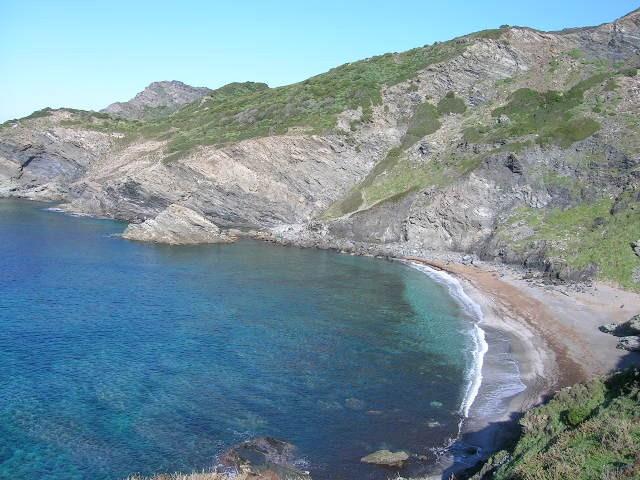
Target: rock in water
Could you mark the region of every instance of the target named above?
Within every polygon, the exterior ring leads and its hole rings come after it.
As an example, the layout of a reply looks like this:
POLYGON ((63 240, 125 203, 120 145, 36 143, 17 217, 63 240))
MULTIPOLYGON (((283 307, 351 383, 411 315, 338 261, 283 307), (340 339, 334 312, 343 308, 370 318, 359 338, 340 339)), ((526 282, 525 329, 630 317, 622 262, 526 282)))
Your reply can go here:
POLYGON ((366 463, 398 468, 404 467, 405 462, 409 459, 409 455, 405 451, 392 452, 388 450, 380 450, 361 458, 361 462, 366 463))
POLYGON ((177 204, 173 204, 155 217, 138 224, 130 224, 122 235, 126 239, 179 245, 180 244, 221 243, 226 243, 234 241, 235 237, 222 232, 219 227, 194 210, 177 204))
POLYGON ((270 437, 259 437, 241 443, 233 447, 222 455, 220 459, 222 465, 233 468, 255 480, 310 480, 309 474, 294 467, 296 447, 289 443, 270 437))
POLYGON ((640 336, 627 336, 621 338, 618 342, 617 348, 620 349, 630 351, 640 351, 640 336))

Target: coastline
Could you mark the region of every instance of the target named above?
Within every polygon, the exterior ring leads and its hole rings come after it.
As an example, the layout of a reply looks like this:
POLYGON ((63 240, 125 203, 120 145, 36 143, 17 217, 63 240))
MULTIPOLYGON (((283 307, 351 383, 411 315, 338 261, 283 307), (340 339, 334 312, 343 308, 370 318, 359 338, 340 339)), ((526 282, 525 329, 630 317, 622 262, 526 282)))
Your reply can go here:
MULTIPOLYGON (((632 353, 616 349, 617 338, 599 331, 598 326, 607 323, 622 323, 640 311, 640 295, 598 282, 591 285, 575 284, 553 285, 535 277, 529 277, 523 269, 515 266, 481 261, 463 262, 463 254, 451 252, 407 251, 395 245, 331 245, 280 238, 251 232, 243 237, 291 247, 329 249, 345 254, 369 256, 417 264, 448 274, 459 281, 465 294, 481 309, 481 324, 490 346, 484 360, 491 358, 497 344, 505 346, 525 389, 512 395, 504 395, 498 409, 490 411, 483 409, 479 400, 495 386, 495 366, 485 360, 482 373, 483 380, 466 413, 459 437, 449 450, 454 456, 443 456, 442 462, 434 466, 448 478, 449 473, 460 472, 476 464, 498 449, 513 437, 521 413, 541 403, 550 395, 561 388, 634 364, 640 364, 640 353, 632 353)), ((52 212, 74 215, 70 212, 47 208, 52 212)))
POLYGON ((450 275, 460 282, 466 294, 482 311, 479 323, 486 335, 489 348, 482 366, 482 380, 477 397, 463 420, 460 437, 452 446, 453 461, 445 465, 445 477, 472 467, 509 442, 518 432, 517 421, 523 412, 541 403, 550 395, 561 388, 634 364, 640 364, 640 354, 617 350, 615 337, 600 332, 597 327, 602 324, 623 322, 640 310, 640 295, 597 282, 592 287, 575 290, 528 281, 515 269, 505 266, 482 262, 470 266, 453 261, 432 260, 421 257, 397 257, 399 261, 421 265, 450 275), (503 374, 509 358, 513 360, 523 387, 520 391, 492 392, 504 381, 503 374), (497 345, 502 351, 493 351, 497 345), (486 399, 491 406, 486 408, 486 399))

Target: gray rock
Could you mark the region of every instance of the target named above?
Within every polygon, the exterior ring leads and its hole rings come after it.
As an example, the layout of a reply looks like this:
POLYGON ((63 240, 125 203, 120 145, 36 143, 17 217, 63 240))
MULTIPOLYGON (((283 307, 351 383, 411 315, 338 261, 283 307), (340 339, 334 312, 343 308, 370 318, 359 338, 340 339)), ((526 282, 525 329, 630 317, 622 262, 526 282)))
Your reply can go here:
POLYGON ((619 349, 630 351, 640 351, 640 336, 627 336, 619 339, 617 346, 618 350, 619 349))
POLYGON ((360 462, 390 467, 399 468, 403 467, 405 463, 409 458, 409 454, 403 451, 394 452, 384 449, 370 454, 362 458, 360 462))
POLYGON ((612 323, 608 324, 606 324, 599 327, 599 330, 605 333, 612 334, 615 332, 618 327, 618 324, 612 323))
MULTIPOLYGON (((633 207, 639 197, 628 194, 637 177, 640 158, 628 154, 627 136, 635 134, 619 117, 593 113, 602 127, 600 133, 568 146, 538 144, 532 134, 504 139, 465 139, 466 123, 455 116, 440 118, 441 128, 406 147, 403 143, 409 122, 420 103, 443 97, 448 91, 458 91, 483 129, 500 129, 517 118, 498 117, 499 126, 488 118, 521 83, 500 81, 509 78, 521 78, 538 91, 565 89, 573 83, 564 64, 554 75, 548 76, 549 58, 579 47, 587 58, 632 61, 640 47, 640 13, 634 12, 613 23, 576 30, 542 33, 526 28, 505 29, 499 42, 474 35, 457 40, 461 50, 419 71, 406 81, 380 89, 381 104, 373 107, 365 123, 352 122, 363 117, 362 109, 339 112, 334 127, 315 132, 301 125, 260 137, 209 146, 194 129, 189 132, 197 147, 169 154, 167 142, 182 126, 167 119, 167 135, 150 139, 143 136, 128 138, 123 132, 87 124, 105 120, 85 112, 51 109, 0 127, 0 196, 62 201, 65 210, 133 222, 125 237, 179 243, 218 240, 218 227, 240 228, 268 241, 342 250, 361 254, 456 251, 542 270, 551 278, 572 281, 586 280, 597 272, 597 265, 577 270, 550 256, 558 250, 551 240, 536 237, 536 230, 523 219, 513 222, 523 211, 544 214, 551 209, 566 209, 600 198, 628 198, 628 202, 617 201, 611 216, 633 207), (399 146, 401 172, 382 162, 390 151, 399 146), (184 206, 200 216, 168 215, 175 204, 184 206), (374 187, 362 195, 357 186, 374 187), (346 209, 330 209, 340 202, 346 209), (583 163, 587 155, 595 161, 583 163)), ((161 115, 215 92, 174 82, 157 82, 130 101, 107 108, 111 114, 138 118, 161 115)), ((635 80, 620 78, 615 94, 617 110, 636 114, 640 112, 635 80)), ((229 122, 271 121, 269 109, 249 108, 232 113, 229 122)), ((268 92, 266 84, 240 84, 225 92, 225 99, 244 88, 268 92)), ((600 88, 585 92, 585 105, 591 105, 600 88)), ((333 97, 317 99, 335 109, 333 97)), ((575 66, 586 79, 588 67, 575 66)), ((309 108, 321 108, 321 104, 310 100, 309 108)), ((593 229, 602 229, 606 223, 594 222, 593 229)))
POLYGON ((638 240, 634 242, 633 241, 632 246, 633 250, 636 255, 640 257, 640 240, 638 240))
POLYGON ((640 314, 633 316, 630 320, 620 324, 610 324, 602 325, 599 329, 604 332, 612 334, 616 336, 623 337, 628 337, 633 336, 640 335, 640 314))
POLYGON ((296 468, 293 464, 297 462, 296 454, 297 450, 295 446, 287 442, 270 437, 259 437, 238 444, 221 455, 220 461, 223 466, 231 467, 253 479, 260 480, 310 480, 309 474, 296 468))
POLYGON ((222 232, 219 227, 195 211, 181 205, 173 204, 154 218, 147 220, 140 224, 130 224, 122 235, 126 239, 159 243, 176 244, 225 243, 233 242, 236 238, 222 232))

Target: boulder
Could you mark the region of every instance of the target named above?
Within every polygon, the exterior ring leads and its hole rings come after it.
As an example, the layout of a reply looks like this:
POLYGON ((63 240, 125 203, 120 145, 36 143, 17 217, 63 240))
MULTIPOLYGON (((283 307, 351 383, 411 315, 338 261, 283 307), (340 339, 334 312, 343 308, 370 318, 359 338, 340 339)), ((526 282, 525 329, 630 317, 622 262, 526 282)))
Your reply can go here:
POLYGON ((224 467, 231 468, 256 480, 310 480, 309 474, 295 467, 296 457, 296 447, 290 443, 270 437, 257 437, 234 446, 223 454, 220 458, 220 462, 224 467))
POLYGON ((362 458, 361 457, 361 462, 365 463, 397 468, 401 468, 409 458, 409 454, 403 451, 394 452, 384 449, 370 454, 362 458))
POLYGON ((635 254, 640 257, 640 240, 634 241, 631 245, 635 254))

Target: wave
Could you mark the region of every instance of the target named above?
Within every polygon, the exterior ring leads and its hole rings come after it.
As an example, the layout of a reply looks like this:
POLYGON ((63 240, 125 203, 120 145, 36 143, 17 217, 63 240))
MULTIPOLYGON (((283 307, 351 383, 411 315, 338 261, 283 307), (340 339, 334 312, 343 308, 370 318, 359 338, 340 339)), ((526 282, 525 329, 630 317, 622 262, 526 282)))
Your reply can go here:
POLYGON ((466 418, 469 416, 470 409, 479 393, 483 378, 482 371, 485 355, 488 350, 488 345, 485 332, 479 325, 483 318, 481 307, 468 296, 464 290, 460 281, 448 273, 428 267, 428 266, 412 262, 402 262, 424 273, 437 282, 447 287, 450 294, 463 308, 467 315, 473 319, 473 327, 469 332, 471 336, 474 347, 472 352, 473 360, 472 365, 467 374, 467 385, 463 399, 460 408, 460 414, 466 418))
POLYGON ((64 214, 76 217, 90 217, 91 215, 83 213, 73 212, 57 207, 48 207, 43 210, 47 211, 64 214))

